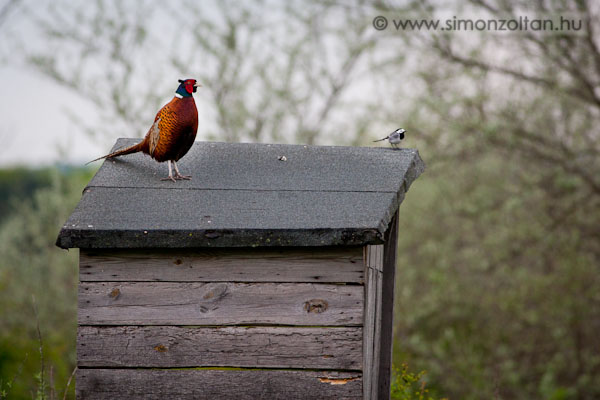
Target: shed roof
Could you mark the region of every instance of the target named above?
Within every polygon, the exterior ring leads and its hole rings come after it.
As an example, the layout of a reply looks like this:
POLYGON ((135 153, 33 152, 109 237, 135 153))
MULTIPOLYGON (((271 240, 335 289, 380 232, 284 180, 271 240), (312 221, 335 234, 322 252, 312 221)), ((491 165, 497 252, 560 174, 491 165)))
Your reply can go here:
MULTIPOLYGON (((360 245, 382 243, 385 231, 410 185, 424 170, 424 164, 416 150, 366 147, 312 146, 275 144, 196 142, 188 154, 178 164, 183 174, 192 174, 193 180, 173 182, 159 180, 167 174, 166 164, 160 164, 140 153, 105 161, 83 192, 80 202, 61 230, 56 245, 65 248, 174 248, 197 247, 360 245)), ((139 139, 119 139, 112 150, 136 143, 139 139)))

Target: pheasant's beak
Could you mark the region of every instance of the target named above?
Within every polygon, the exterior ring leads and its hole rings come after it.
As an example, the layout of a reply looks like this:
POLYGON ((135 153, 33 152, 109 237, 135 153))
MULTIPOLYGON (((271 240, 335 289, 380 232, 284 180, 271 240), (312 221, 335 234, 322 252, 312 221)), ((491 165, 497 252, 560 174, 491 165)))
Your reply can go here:
POLYGON ((197 82, 195 82, 193 86, 193 90, 194 94, 196 92, 198 87, 202 87, 202 85, 197 82))

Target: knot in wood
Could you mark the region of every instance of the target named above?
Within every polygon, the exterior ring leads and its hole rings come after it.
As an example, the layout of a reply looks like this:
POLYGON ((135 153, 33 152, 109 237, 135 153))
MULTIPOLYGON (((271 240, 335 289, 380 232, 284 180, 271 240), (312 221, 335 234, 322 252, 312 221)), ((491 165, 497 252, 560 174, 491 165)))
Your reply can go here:
POLYGON ((229 294, 228 290, 228 286, 225 284, 218 284, 214 285, 207 286, 208 291, 203 295, 203 299, 212 301, 217 302, 221 300, 229 294))
POLYGON ((169 351, 167 350, 169 349, 165 346, 161 344, 158 345, 153 348, 158 352, 162 352, 161 353, 169 351))
POLYGON ((328 305, 327 301, 320 299, 312 299, 307 301, 304 305, 304 309, 309 313, 321 313, 327 310, 328 306, 328 305))
POLYGON ((116 300, 120 295, 120 290, 119 288, 115 288, 109 293, 109 297, 110 297, 116 300))

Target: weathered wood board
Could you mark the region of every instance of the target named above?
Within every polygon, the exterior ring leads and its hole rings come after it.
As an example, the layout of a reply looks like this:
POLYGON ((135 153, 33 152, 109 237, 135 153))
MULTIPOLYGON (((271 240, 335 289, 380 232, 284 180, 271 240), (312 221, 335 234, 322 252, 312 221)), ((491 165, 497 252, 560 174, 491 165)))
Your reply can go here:
POLYGON ((380 331, 381 315, 381 305, 382 301, 381 297, 382 275, 384 255, 384 245, 371 245, 365 247, 365 261, 366 277, 365 290, 366 294, 365 303, 364 338, 364 347, 363 351, 364 357, 364 381, 363 390, 365 399, 379 399, 378 390, 378 381, 380 361, 380 343, 381 335, 380 331))
POLYGON ((363 285, 345 285, 298 283, 182 283, 160 282, 104 282, 79 284, 78 309, 78 321, 80 325, 248 325, 261 324, 294 325, 359 326, 363 324, 363 285))
POLYGON ((77 350, 79 367, 206 367, 210 366, 233 367, 336 369, 345 370, 362 370, 362 327, 331 327, 325 328, 283 327, 200 327, 150 326, 114 327, 81 326, 78 331, 77 350))
POLYGON ((381 305, 380 332, 381 339, 379 344, 380 350, 378 388, 378 393, 379 399, 386 400, 390 398, 392 359, 393 337, 393 326, 395 287, 395 273, 397 261, 398 225, 398 210, 390 223, 386 235, 386 241, 384 245, 384 251, 381 291, 381 296, 382 300, 381 305))
POLYGON ((77 397, 85 400, 108 399, 148 400, 181 399, 227 399, 246 400, 267 399, 271 400, 314 399, 333 399, 337 400, 362 398, 362 377, 360 372, 303 371, 281 370, 209 370, 201 369, 183 370, 171 369, 161 370, 127 369, 83 369, 77 371, 77 397))
POLYGON ((166 251, 118 250, 80 250, 80 281, 127 281, 132 282, 143 281, 220 282, 281 282, 364 283, 364 269, 362 261, 362 247, 348 248, 312 248, 301 250, 293 248, 241 249, 219 249, 166 251))

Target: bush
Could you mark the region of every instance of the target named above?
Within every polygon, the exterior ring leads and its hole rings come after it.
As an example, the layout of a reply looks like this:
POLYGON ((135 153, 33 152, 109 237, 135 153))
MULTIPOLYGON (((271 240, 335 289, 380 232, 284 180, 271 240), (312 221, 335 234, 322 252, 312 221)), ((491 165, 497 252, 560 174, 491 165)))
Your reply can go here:
POLYGON ((393 375, 391 385, 391 398, 394 400, 436 400, 429 392, 429 390, 426 386, 425 376, 427 372, 423 371, 417 373, 409 372, 407 363, 403 363, 400 368, 396 367, 393 368, 393 375))
POLYGON ((65 174, 50 168, 51 184, 36 191, 31 198, 21 198, 0 227, 0 328, 0 392, 12 399, 30 399, 53 390, 61 394, 75 365, 76 312, 77 300, 77 251, 67 251, 57 248, 54 243, 59 230, 79 199, 83 187, 89 178, 89 171, 81 171, 65 174), (36 299, 40 329, 43 336, 45 365, 44 371, 46 387, 40 386, 41 368, 36 316, 33 307, 32 294, 36 299), (53 388, 54 382, 58 382, 57 387, 53 388))

